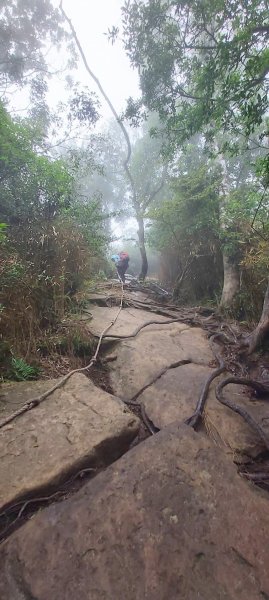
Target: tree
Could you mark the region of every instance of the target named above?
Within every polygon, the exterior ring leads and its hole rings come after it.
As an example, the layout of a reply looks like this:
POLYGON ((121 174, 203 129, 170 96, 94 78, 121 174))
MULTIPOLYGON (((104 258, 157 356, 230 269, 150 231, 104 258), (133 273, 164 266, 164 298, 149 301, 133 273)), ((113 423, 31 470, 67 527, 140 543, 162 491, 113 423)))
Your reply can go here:
POLYGON ((16 123, 8 114, 2 103, 0 103, 0 179, 1 183, 0 200, 0 219, 10 225, 17 225, 44 218, 49 219, 54 218, 59 212, 60 208, 67 205, 70 198, 72 186, 72 178, 64 161, 60 159, 52 160, 35 152, 36 141, 35 136, 35 129, 30 127, 28 123, 16 123))
POLYGON ((119 136, 119 129, 117 123, 112 119, 101 133, 92 140, 91 149, 94 154, 94 159, 97 167, 90 175, 80 180, 82 189, 92 195, 99 196, 104 210, 111 213, 119 221, 125 220, 132 216, 132 206, 130 206, 130 183, 126 175, 123 165, 126 153, 125 145, 122 136, 119 136))
MULTIPOLYGON (((252 156, 250 152, 247 152, 244 157, 229 157, 220 151, 220 142, 219 144, 217 135, 214 142, 217 149, 215 160, 219 165, 222 176, 220 188, 219 205, 219 220, 223 267, 223 285, 220 306, 226 309, 232 309, 238 293, 240 289, 240 269, 239 265, 241 257, 241 250, 239 242, 241 227, 239 219, 246 216, 247 200, 249 193, 249 187, 252 188, 254 177, 253 169, 250 164, 252 156)), ((226 135, 225 138, 229 142, 231 137, 226 135)))
POLYGON ((142 105, 152 111, 157 111, 164 122, 170 134, 170 139, 176 147, 197 132, 209 128, 209 134, 214 123, 214 128, 232 132, 239 130, 248 136, 261 124, 268 110, 268 88, 269 58, 268 47, 269 27, 267 2, 258 0, 244 0, 238 3, 231 0, 222 0, 210 3, 206 0, 128 0, 123 7, 123 28, 125 47, 133 65, 139 69, 142 98, 138 104, 130 101, 128 114, 136 116, 138 107, 142 105))
MULTIPOLYGON (((268 9, 267 2, 256 0, 244 0, 238 3, 230 0, 209 3, 205 0, 128 0, 123 7, 123 28, 125 47, 133 65, 139 69, 142 94, 142 100, 137 102, 130 100, 127 114, 136 121, 141 107, 157 111, 169 135, 169 153, 182 146, 195 132, 202 131, 208 139, 215 137, 216 131, 237 133, 247 138, 259 128, 261 140, 267 133, 269 55, 267 46, 269 34, 268 9)), ((264 324, 265 314, 269 324, 269 294, 266 294, 262 319, 264 324)), ((269 163, 266 157, 262 162, 267 170, 269 163)), ((228 260, 223 265, 229 266, 228 260)), ((110 35, 115 35, 116 29, 110 35)), ((267 331, 263 325, 262 331, 267 331)), ((251 341, 249 347, 253 349, 251 341)))
POLYGON ((186 149, 185 153, 180 156, 175 163, 172 176, 165 192, 165 200, 159 203, 149 211, 152 224, 149 234, 151 244, 161 252, 161 263, 164 267, 164 281, 173 286, 174 290, 173 294, 175 299, 183 299, 188 301, 214 297, 219 291, 221 273, 220 262, 219 193, 221 181, 220 170, 203 152, 202 140, 196 136, 186 149))
POLYGON ((164 186, 167 175, 167 165, 161 155, 162 138, 151 138, 150 131, 153 125, 156 124, 156 116, 152 116, 144 125, 142 137, 135 142, 131 160, 130 168, 136 191, 136 196, 133 202, 133 207, 138 226, 138 238, 139 246, 142 262, 139 278, 143 281, 147 275, 148 267, 148 262, 145 244, 145 218, 149 209, 155 201, 157 201, 164 186))
POLYGON ((118 127, 112 122, 107 133, 105 133, 103 139, 99 139, 96 147, 99 151, 99 164, 101 168, 84 185, 94 193, 99 192, 101 196, 101 201, 105 210, 110 212, 117 222, 125 222, 132 217, 136 219, 138 227, 138 246, 141 258, 140 278, 144 279, 147 275, 148 265, 147 252, 145 242, 145 221, 149 207, 157 200, 165 183, 167 170, 167 164, 161 155, 162 137, 152 138, 150 134, 151 127, 156 123, 156 116, 151 116, 148 122, 144 123, 143 129, 136 130, 136 138, 131 140, 132 148, 129 167, 136 195, 132 194, 130 183, 122 166, 125 156, 122 141, 118 134, 118 127))
POLYGON ((0 84, 3 91, 10 83, 24 85, 32 81, 36 87, 44 85, 44 80, 47 69, 44 57, 44 50, 49 41, 58 46, 67 36, 62 25, 62 19, 59 9, 54 8, 50 0, 2 0, 0 10, 0 84), (42 74, 42 78, 36 81, 36 75, 42 74))
POLYGON ((141 255, 142 263, 140 278, 145 279, 148 269, 148 265, 145 244, 144 223, 143 212, 148 204, 157 194, 162 186, 162 182, 156 189, 149 193, 150 199, 141 201, 141 198, 138 197, 135 182, 130 167, 130 161, 132 153, 132 147, 129 134, 122 120, 117 113, 111 101, 104 90, 100 82, 89 66, 88 62, 85 55, 73 25, 63 9, 61 0, 60 7, 62 14, 68 23, 70 27, 73 37, 85 67, 89 75, 95 82, 102 96, 108 105, 124 137, 126 145, 127 152, 122 162, 123 167, 128 181, 131 201, 131 203, 134 209, 138 224, 138 230, 139 246, 141 255))

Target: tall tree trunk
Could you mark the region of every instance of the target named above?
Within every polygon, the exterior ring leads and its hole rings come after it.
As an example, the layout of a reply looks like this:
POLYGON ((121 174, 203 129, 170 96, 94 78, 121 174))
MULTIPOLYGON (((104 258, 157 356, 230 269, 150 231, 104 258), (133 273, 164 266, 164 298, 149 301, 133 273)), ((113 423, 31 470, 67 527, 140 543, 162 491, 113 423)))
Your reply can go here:
MULTIPOLYGON (((223 252, 223 264, 224 274, 222 294, 220 304, 221 307, 226 308, 231 308, 234 300, 240 289, 240 273, 238 263, 238 259, 234 259, 226 255, 224 250, 223 252)), ((218 160, 222 171, 222 182, 220 192, 220 206, 219 211, 220 229, 225 235, 226 229, 225 219, 227 199, 231 191, 231 186, 225 158, 223 154, 221 153, 218 160)), ((219 152, 219 146, 218 142, 215 142, 215 149, 219 152)))
POLYGON ((231 257, 227 256, 223 253, 223 257, 224 277, 222 294, 220 304, 221 307, 226 308, 231 308, 234 300, 240 288, 240 274, 238 264, 231 257))
POLYGON ((138 232, 139 248, 141 256, 142 262, 141 267, 141 271, 139 275, 139 279, 143 281, 144 281, 148 271, 148 263, 146 250, 145 245, 144 218, 138 215, 137 214, 138 232))
POLYGON ((269 278, 268 283, 265 295, 262 314, 259 322, 257 326, 249 337, 247 338, 246 342, 248 346, 248 352, 249 354, 258 348, 269 334, 269 278))

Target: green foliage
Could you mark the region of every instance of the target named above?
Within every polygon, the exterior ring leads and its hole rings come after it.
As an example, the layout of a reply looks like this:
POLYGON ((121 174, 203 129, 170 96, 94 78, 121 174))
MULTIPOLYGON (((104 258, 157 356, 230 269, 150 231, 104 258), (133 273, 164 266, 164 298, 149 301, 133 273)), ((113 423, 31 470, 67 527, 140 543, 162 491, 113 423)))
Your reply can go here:
POLYGON ((160 134, 157 138, 151 135, 152 130, 157 128, 159 124, 159 120, 156 115, 150 115, 150 118, 145 122, 142 131, 142 135, 134 142, 131 159, 130 168, 133 179, 135 185, 136 195, 135 203, 137 207, 134 206, 135 212, 145 216, 147 208, 161 196, 167 175, 167 164, 161 152, 164 142, 164 137, 160 134))
POLYGON ((269 186, 269 152, 267 155, 258 159, 256 163, 256 171, 258 176, 262 179, 263 183, 266 188, 269 186))
POLYGON ((9 378, 14 380, 19 381, 33 380, 38 378, 40 371, 38 367, 31 366, 22 359, 13 357, 11 361, 11 368, 9 374, 9 378))
POLYGON ((207 160, 199 144, 199 140, 195 140, 198 144, 189 145, 185 155, 181 156, 174 167, 175 174, 172 180, 170 191, 167 199, 147 213, 153 223, 148 235, 150 243, 161 253, 161 279, 167 284, 177 287, 176 296, 188 302, 207 297, 212 298, 218 292, 222 273, 219 267, 220 242, 219 237, 219 191, 221 179, 219 171, 207 160))
POLYGON ((95 94, 87 92, 89 90, 81 90, 75 89, 73 96, 70 100, 69 104, 70 110, 68 117, 69 121, 73 121, 74 117, 81 123, 91 124, 95 124, 99 118, 99 115, 97 109, 100 105, 95 94))
MULTIPOLYGON (((198 252, 203 240, 207 244, 210 238, 217 240, 219 233, 219 194, 220 178, 217 170, 209 170, 208 165, 201 159, 193 172, 191 164, 187 173, 180 173, 172 179, 172 196, 151 210, 148 215, 155 222, 155 230, 151 231, 150 237, 160 251, 171 244, 180 246, 183 242, 187 247, 191 242, 190 250, 198 252)), ((185 166, 179 163, 179 169, 185 166)))
POLYGON ((89 247, 93 255, 104 255, 108 240, 106 222, 107 223, 109 219, 109 215, 103 212, 100 200, 95 198, 85 198, 84 201, 77 199, 73 200, 67 212, 67 214, 71 216, 77 224, 83 233, 83 236, 89 247))
MULTIPOLYGON (((268 7, 266 1, 254 0, 246 0, 242 3, 231 0, 220 0, 216 3, 205 0, 127 0, 122 8, 125 47, 133 65, 139 69, 142 97, 140 105, 152 111, 157 111, 169 132, 170 142, 170 149, 176 148, 195 133, 212 127, 230 132, 243 131, 248 137, 263 122, 268 110, 267 79, 269 67, 268 38, 269 34, 268 7)), ((127 113, 130 118, 137 118, 139 105, 131 100, 127 113)))
POLYGON ((45 67, 43 51, 50 42, 59 46, 63 39, 67 37, 61 22, 61 17, 58 8, 54 8, 50 0, 2 0, 0 7, 0 83, 6 87, 7 81, 19 83, 20 85, 27 84, 33 73, 36 80, 36 72, 45 72, 45 67))
MULTIPOLYGON (((21 356, 30 349, 34 351, 36 340, 42 328, 51 327, 63 317, 70 297, 81 287, 85 278, 89 277, 103 266, 99 258, 104 256, 107 240, 106 221, 100 202, 87 196, 81 198, 78 193, 76 177, 85 154, 77 151, 74 156, 63 159, 52 159, 40 153, 40 135, 30 121, 16 122, 9 116, 4 106, 0 102, 0 177, 2 185, 0 191, 0 219, 3 223, 0 232, 1 251, 0 264, 1 285, 0 292, 0 301, 3 308, 1 316, 2 333, 17 353, 21 356)), ((94 169, 94 163, 90 161, 90 169, 94 169)))
POLYGON ((7 224, 5 223, 1 223, 0 221, 0 245, 6 238, 6 232, 7 224))
POLYGON ((8 260, 4 261, 1 269, 1 283, 2 289, 4 289, 16 284, 16 283, 21 281, 25 277, 26 273, 26 268, 24 264, 20 261, 18 257, 10 254, 8 260))
POLYGON ((3 105, 0 102, 0 178, 2 183, 0 194, 0 218, 8 224, 23 223, 42 218, 52 218, 56 216, 62 207, 68 205, 72 189, 73 178, 68 170, 67 164, 62 160, 52 160, 36 153, 34 131, 28 124, 16 123, 11 119, 3 105))

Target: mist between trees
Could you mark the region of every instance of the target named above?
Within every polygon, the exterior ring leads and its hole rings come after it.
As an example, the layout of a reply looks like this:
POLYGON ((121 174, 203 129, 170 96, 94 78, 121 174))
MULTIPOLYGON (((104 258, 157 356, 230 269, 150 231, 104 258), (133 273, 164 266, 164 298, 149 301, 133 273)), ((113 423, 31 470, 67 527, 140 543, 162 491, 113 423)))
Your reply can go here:
POLYGON ((267 288, 269 259, 268 184, 268 42, 269 28, 265 3, 255 1, 240 3, 193 1, 128 1, 123 5, 121 27, 109 30, 108 43, 121 37, 132 65, 139 70, 141 90, 140 99, 129 99, 124 115, 118 115, 95 73, 94 56, 91 65, 63 6, 55 9, 49 0, 33 0, 29 3, 2 2, 0 13, 0 167, 1 329, 0 352, 5 374, 9 373, 14 356, 29 361, 36 356, 45 332, 54 331, 65 316, 77 309, 85 291, 99 279, 114 275, 109 254, 122 248, 130 253, 130 273, 141 278, 152 275, 172 291, 174 301, 183 304, 207 303, 221 307, 240 320, 250 323, 254 330, 248 341, 250 352, 263 341, 269 330, 269 293, 267 288), (51 72, 46 60, 48 44, 66 53, 65 73, 69 96, 52 111, 46 100, 51 72), (25 89, 29 103, 26 113, 13 113, 10 107, 10 96, 25 89), (101 95, 107 101, 111 111, 111 122, 102 125, 99 112, 101 95), (81 59, 89 76, 88 88, 76 80, 76 68, 81 59))

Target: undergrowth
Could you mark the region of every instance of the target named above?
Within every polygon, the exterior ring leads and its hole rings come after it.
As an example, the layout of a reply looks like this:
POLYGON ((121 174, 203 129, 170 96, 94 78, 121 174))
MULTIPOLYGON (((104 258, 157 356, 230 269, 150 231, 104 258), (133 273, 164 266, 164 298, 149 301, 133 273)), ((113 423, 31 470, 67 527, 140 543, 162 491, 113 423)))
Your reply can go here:
POLYGON ((94 353, 96 346, 95 338, 87 331, 85 324, 70 319, 52 328, 42 331, 40 336, 35 339, 35 352, 31 352, 26 356, 22 356, 15 355, 7 342, 0 342, 0 376, 2 380, 25 381, 61 376, 74 369, 86 366, 94 353))
POLYGON ((24 359, 12 357, 11 362, 11 368, 9 372, 9 378, 18 381, 34 380, 38 378, 40 374, 40 369, 36 366, 32 366, 28 364, 24 359))

